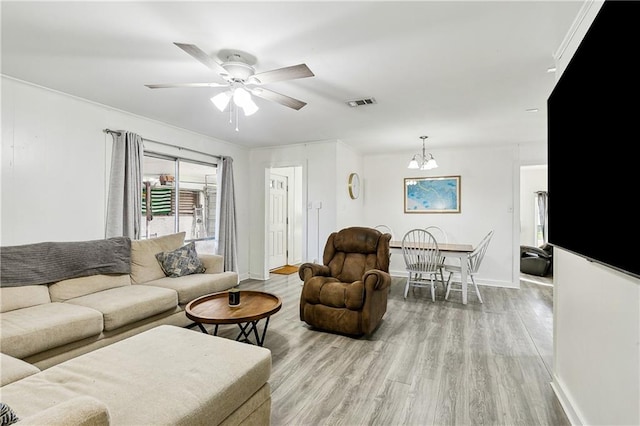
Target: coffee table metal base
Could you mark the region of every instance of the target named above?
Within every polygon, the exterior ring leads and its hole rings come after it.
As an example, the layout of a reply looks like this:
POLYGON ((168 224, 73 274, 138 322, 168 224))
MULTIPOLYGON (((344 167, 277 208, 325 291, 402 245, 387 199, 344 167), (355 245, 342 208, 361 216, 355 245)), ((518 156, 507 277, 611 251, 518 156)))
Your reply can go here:
POLYGON ((281 299, 276 295, 260 291, 246 290, 239 290, 238 294, 241 303, 232 306, 228 304, 229 296, 228 291, 209 294, 198 298, 188 303, 185 309, 186 316, 199 326, 200 330, 208 334, 204 324, 214 325, 213 335, 218 336, 219 324, 237 324, 240 330, 235 340, 263 346, 271 315, 279 311, 282 304, 281 299), (259 330, 258 324, 261 319, 266 319, 262 331, 259 330))
MULTIPOLYGON (((265 323, 262 332, 260 333, 257 326, 260 320, 256 320, 243 323, 237 323, 240 330, 240 332, 235 340, 246 343, 254 343, 250 338, 252 333, 255 338, 255 344, 259 346, 263 346, 269 322, 269 317, 266 317, 265 323)), ((203 333, 210 334, 201 323, 197 323, 200 329, 203 333)), ((219 324, 215 324, 214 330, 212 335, 217 336, 218 332, 219 324)))

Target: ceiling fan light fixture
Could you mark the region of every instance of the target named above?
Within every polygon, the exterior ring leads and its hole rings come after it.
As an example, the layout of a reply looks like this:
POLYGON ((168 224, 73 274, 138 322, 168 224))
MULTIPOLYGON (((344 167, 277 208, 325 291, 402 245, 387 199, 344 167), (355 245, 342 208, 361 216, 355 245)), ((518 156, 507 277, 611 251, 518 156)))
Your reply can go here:
POLYGON ((250 102, 252 102, 251 97, 248 91, 241 87, 238 87, 234 89, 233 96, 233 100, 236 106, 241 107, 243 107, 250 102))
POLYGON ((249 116, 254 114, 254 113, 258 111, 259 108, 252 99, 248 99, 242 107, 244 112, 245 116, 249 116))
POLYGON ((231 98, 232 97, 231 92, 227 91, 219 94, 215 96, 210 99, 211 101, 221 112, 225 110, 228 105, 231 98))
POLYGON ((222 112, 228 110, 230 125, 235 119, 236 131, 239 131, 238 124, 238 111, 241 107, 246 117, 255 114, 259 108, 254 101, 252 95, 298 110, 306 105, 306 103, 288 96, 266 89, 250 87, 256 85, 310 77, 315 76, 305 63, 256 73, 252 65, 256 63, 256 58, 244 52, 224 50, 220 52, 219 57, 223 62, 221 63, 215 60, 208 54, 194 44, 181 43, 173 42, 176 46, 217 74, 224 82, 183 83, 173 84, 158 84, 144 85, 151 89, 190 87, 227 87, 227 91, 218 94, 210 98, 215 107, 222 112), (233 98, 233 104, 230 103, 233 98))

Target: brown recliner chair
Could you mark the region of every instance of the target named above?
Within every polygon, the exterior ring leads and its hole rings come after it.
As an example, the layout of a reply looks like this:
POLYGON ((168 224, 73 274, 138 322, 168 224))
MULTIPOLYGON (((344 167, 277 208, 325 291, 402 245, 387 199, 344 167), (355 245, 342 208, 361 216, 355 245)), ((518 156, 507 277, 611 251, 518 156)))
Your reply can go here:
POLYGON ((520 271, 527 274, 539 276, 547 276, 553 274, 553 245, 545 244, 540 247, 529 246, 525 245, 520 245, 520 271))
POLYGON ((369 334, 375 330, 386 312, 387 300, 391 279, 389 272, 389 242, 392 236, 372 228, 362 227, 350 227, 331 234, 328 239, 323 253, 323 264, 305 263, 299 267, 299 276, 304 282, 300 300, 300 319, 314 328, 354 336, 369 334))

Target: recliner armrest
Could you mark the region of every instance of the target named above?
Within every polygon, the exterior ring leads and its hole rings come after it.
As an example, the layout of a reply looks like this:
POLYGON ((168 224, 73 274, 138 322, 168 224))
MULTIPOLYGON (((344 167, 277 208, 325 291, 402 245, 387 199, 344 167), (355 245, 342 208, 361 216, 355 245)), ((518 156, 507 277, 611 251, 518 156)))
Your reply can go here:
POLYGON ((373 288, 377 291, 386 289, 390 287, 391 282, 391 278, 389 273, 375 269, 371 269, 373 270, 366 271, 364 275, 362 280, 365 284, 365 288, 367 287, 367 283, 372 280, 375 280, 373 288))
POLYGON ((552 254, 550 254, 544 250, 540 248, 532 246, 520 246, 520 257, 540 257, 546 259, 552 259, 552 254))
POLYGON ((303 263, 299 268, 298 273, 301 280, 305 281, 310 278, 314 276, 330 276, 331 272, 329 266, 312 263, 303 263))

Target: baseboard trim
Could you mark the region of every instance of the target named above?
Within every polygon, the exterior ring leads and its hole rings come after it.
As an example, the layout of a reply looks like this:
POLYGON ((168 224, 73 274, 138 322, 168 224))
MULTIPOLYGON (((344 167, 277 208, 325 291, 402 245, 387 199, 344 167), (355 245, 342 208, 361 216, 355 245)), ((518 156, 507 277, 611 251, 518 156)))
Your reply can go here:
MULTIPOLYGON (((481 279, 475 278, 478 286, 497 287, 504 288, 510 288, 519 289, 519 283, 516 284, 510 281, 481 279)), ((389 273, 394 278, 400 278, 407 279, 407 272, 404 270, 390 270, 389 273)), ((453 282, 459 283, 459 277, 456 281, 454 278, 453 282)), ((445 273, 445 281, 447 277, 445 273)), ((469 281, 469 287, 471 284, 469 281)), ((459 276, 454 276, 455 278, 459 276)))
POLYGON ((566 415, 572 426, 581 426, 585 424, 581 417, 578 413, 573 402, 571 397, 565 392, 560 380, 554 373, 553 377, 553 381, 550 383, 552 388, 561 405, 564 410, 566 415))

